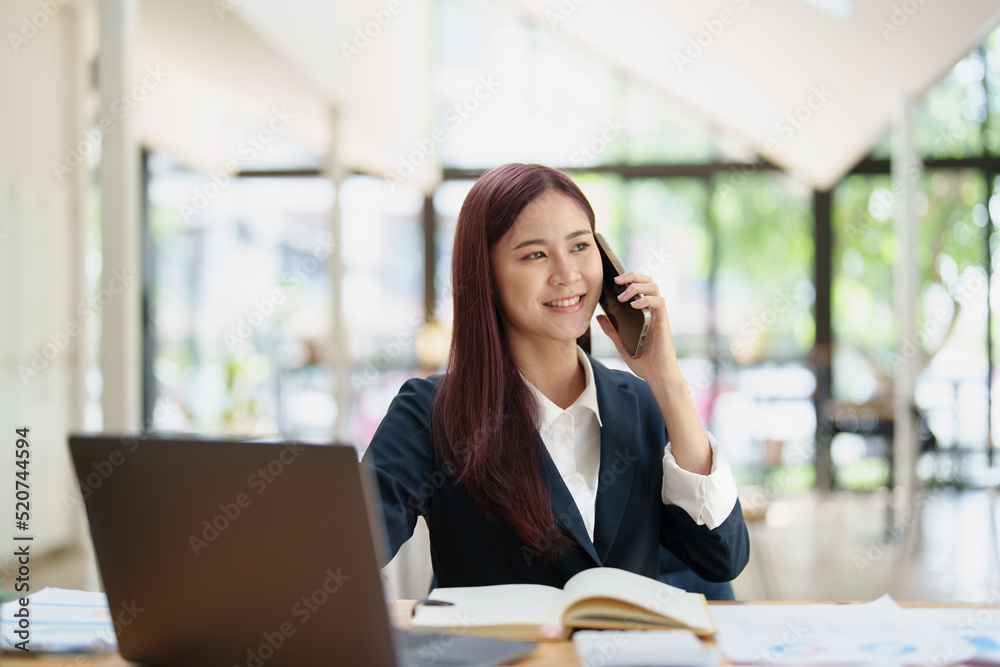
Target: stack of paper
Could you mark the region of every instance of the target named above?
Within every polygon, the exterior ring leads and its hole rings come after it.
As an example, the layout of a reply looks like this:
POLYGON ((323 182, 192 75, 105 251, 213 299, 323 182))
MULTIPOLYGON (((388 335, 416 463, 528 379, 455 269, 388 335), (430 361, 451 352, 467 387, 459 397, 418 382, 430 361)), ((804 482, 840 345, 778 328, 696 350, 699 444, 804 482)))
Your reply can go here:
POLYGON ((1000 609, 995 604, 991 607, 957 609, 953 608, 917 609, 907 609, 904 613, 909 624, 920 627, 935 627, 959 636, 974 647, 976 654, 967 662, 986 665, 1000 665, 1000 609))
POLYGON ((712 611, 719 629, 715 641, 728 659, 735 663, 778 664, 786 663, 813 664, 860 664, 941 665, 965 662, 975 656, 976 648, 941 623, 912 616, 886 595, 873 602, 862 604, 738 605, 716 605, 712 611))
MULTIPOLYGON (((31 652, 108 652, 117 650, 117 641, 106 595, 102 593, 51 588, 45 588, 28 596, 28 605, 30 638, 28 646, 31 652)), ((16 600, 0 605, 0 649, 13 650, 23 640, 15 634, 19 627, 19 619, 14 614, 23 608, 16 600)))

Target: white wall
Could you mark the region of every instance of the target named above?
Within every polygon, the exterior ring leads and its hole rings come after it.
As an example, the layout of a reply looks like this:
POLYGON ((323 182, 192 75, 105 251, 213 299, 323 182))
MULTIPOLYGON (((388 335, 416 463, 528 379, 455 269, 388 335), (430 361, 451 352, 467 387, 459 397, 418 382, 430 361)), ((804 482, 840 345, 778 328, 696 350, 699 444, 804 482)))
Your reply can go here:
POLYGON ((82 140, 85 59, 80 55, 85 49, 80 27, 89 9, 85 3, 72 0, 64 5, 55 0, 4 0, 0 5, 0 79, 5 96, 0 108, 0 569, 0 578, 9 572, 14 516, 15 428, 30 427, 30 529, 26 533, 34 536, 32 554, 74 543, 81 530, 81 508, 67 509, 63 499, 74 489, 66 440, 68 432, 83 428, 82 364, 83 320, 76 310, 85 293, 82 263, 83 197, 88 177, 85 165, 57 179, 52 164, 64 160, 67 147, 82 140), (35 373, 23 378, 20 370, 35 373))
MULTIPOLYGON (((89 190, 96 175, 68 161, 67 152, 78 153, 99 113, 94 68, 98 37, 97 9, 93 0, 1 0, 0 11, 0 79, 5 100, 0 106, 0 581, 12 573, 14 518, 15 428, 29 427, 31 504, 30 530, 33 555, 79 543, 89 550, 82 507, 73 502, 78 496, 68 454, 67 434, 84 430, 85 374, 90 363, 86 322, 80 310, 87 298, 84 243, 89 190)), ((169 84, 144 104, 138 120, 141 141, 205 168, 212 161, 193 159, 223 141, 226 129, 213 118, 254 120, 254 109, 288 105, 298 116, 296 139, 315 149, 327 149, 326 104, 309 90, 238 21, 223 22, 195 0, 176 4, 142 2, 139 61, 162 65, 170 73, 169 84), (197 97, 202 111, 213 102, 217 112, 204 114, 200 126, 183 114, 168 124, 163 110, 182 108, 197 97), (200 59, 190 55, 193 45, 180 37, 196 28, 212 35, 198 42, 200 59), (237 63, 249 81, 228 76, 219 68, 237 63), (200 87, 186 88, 199 72, 205 78, 200 87), (185 55, 199 67, 185 69, 185 55)), ((424 596, 431 578, 426 531, 421 524, 416 536, 386 572, 392 596, 424 596)), ((34 581, 32 591, 46 582, 34 581)))

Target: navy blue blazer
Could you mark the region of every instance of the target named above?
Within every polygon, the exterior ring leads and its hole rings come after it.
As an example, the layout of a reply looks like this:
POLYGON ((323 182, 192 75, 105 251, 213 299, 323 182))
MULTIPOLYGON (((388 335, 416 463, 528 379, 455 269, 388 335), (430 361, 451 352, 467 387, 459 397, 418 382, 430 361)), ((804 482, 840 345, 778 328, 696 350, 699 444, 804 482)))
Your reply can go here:
POLYGON ((520 583, 536 583, 560 587, 577 572, 599 566, 613 566, 657 579, 659 575, 659 545, 663 545, 706 581, 730 581, 742 571, 749 558, 749 541, 739 502, 725 521, 714 530, 696 524, 682 508, 662 503, 663 455, 668 438, 661 412, 646 382, 629 373, 611 370, 591 358, 602 421, 599 483, 596 497, 594 538, 592 542, 575 503, 539 436, 538 444, 544 459, 546 484, 561 530, 575 542, 553 562, 545 563, 539 557, 539 545, 524 544, 505 521, 486 518, 463 484, 457 483, 436 452, 431 429, 431 401, 440 376, 406 381, 392 402, 361 462, 375 472, 388 543, 384 561, 388 562, 411 535, 419 515, 425 517, 429 529, 433 569, 440 587, 520 583))

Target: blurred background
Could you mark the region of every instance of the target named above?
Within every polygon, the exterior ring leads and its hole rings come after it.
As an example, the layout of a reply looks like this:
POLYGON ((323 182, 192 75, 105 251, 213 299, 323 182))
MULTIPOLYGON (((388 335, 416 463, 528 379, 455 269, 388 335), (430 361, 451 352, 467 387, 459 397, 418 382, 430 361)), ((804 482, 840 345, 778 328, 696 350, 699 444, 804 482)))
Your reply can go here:
MULTIPOLYGON (((993 289, 1000 198, 1000 1, 724 0, 698 3, 584 0, 5 0, 0 6, 0 75, 8 101, 0 107, 0 383, 0 471, 13 471, 15 428, 30 427, 36 549, 49 553, 43 583, 82 589, 97 584, 65 436, 81 431, 201 433, 347 441, 363 451, 403 380, 442 368, 451 325, 450 248, 460 204, 479 173, 504 161, 541 162, 570 171, 596 208, 597 224, 627 266, 653 276, 666 296, 677 347, 700 417, 723 444, 737 476, 753 540, 752 562, 734 586, 743 599, 828 599, 997 600, 1000 592, 996 499, 1000 463, 995 456, 1000 302, 993 289)), ((390 595, 419 597, 430 579, 425 536, 419 535, 388 569, 390 595)), ((610 367, 626 368, 598 329, 593 352, 610 367)), ((13 476, 0 477, 0 517, 13 513, 13 476)), ((12 558, 0 555, 0 583, 10 588, 12 558)), ((0 536, 7 544, 13 522, 3 519, 0 536)))

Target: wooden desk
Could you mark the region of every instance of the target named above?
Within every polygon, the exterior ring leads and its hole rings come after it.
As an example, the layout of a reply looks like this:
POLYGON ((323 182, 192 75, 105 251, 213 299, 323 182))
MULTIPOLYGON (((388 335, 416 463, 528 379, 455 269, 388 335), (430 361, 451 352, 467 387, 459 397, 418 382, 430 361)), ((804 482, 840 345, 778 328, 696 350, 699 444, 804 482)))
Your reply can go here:
MULTIPOLYGON (((126 661, 116 654, 95 657, 61 656, 19 657, 10 653, 4 653, 2 665, 18 667, 126 667, 138 664, 126 661)), ((516 663, 517 667, 580 667, 571 641, 565 641, 541 642, 538 647, 528 658, 516 663)), ((390 603, 390 617, 394 626, 403 628, 408 627, 413 600, 401 600, 390 603)), ((980 608, 989 606, 987 602, 975 603, 898 602, 900 606, 907 608, 980 608)), ((780 602, 753 602, 753 604, 797 604, 797 602, 778 601, 780 602)), ((709 605, 738 604, 745 604, 745 602, 713 602, 709 605)))

